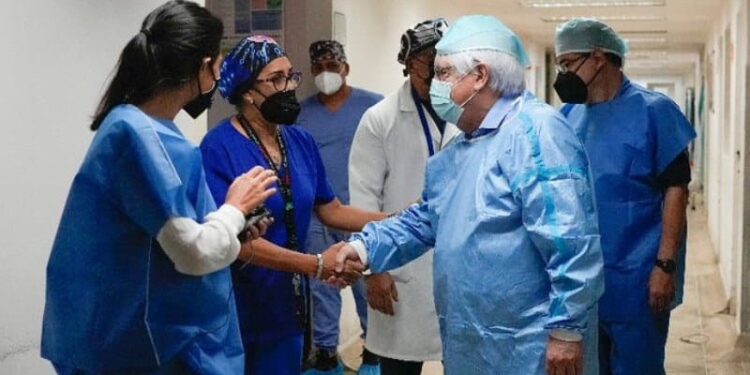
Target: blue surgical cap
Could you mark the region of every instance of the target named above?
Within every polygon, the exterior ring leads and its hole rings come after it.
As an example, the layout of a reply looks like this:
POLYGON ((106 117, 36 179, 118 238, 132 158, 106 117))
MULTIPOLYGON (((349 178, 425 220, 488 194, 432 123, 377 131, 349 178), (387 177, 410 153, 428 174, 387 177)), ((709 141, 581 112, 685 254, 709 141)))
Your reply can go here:
POLYGON ((218 88, 221 95, 233 104, 237 104, 240 100, 238 96, 244 94, 240 91, 248 89, 248 85, 252 84, 264 67, 273 60, 280 57, 286 56, 284 50, 278 45, 276 41, 269 37, 261 35, 257 35, 244 38, 228 53, 223 62, 221 69, 221 77, 219 81, 218 88))
POLYGON ((484 15, 472 15, 459 18, 456 22, 445 34, 436 47, 437 55, 447 55, 470 51, 490 50, 507 54, 513 57, 524 67, 530 67, 530 61, 521 41, 517 35, 496 18, 484 15))
POLYGON ((629 49, 625 41, 609 26, 595 19, 577 18, 558 26, 556 30, 555 47, 556 57, 570 53, 586 53, 591 52, 597 49, 606 52, 614 54, 624 59, 629 49))

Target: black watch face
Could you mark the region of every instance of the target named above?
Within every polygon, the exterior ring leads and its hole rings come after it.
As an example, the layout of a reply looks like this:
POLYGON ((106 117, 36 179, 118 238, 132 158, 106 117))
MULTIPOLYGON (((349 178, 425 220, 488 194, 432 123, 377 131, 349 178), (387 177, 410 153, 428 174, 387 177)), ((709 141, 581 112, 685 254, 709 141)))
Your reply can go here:
POLYGON ((667 273, 674 273, 676 269, 676 262, 672 260, 658 260, 657 263, 658 266, 667 273))

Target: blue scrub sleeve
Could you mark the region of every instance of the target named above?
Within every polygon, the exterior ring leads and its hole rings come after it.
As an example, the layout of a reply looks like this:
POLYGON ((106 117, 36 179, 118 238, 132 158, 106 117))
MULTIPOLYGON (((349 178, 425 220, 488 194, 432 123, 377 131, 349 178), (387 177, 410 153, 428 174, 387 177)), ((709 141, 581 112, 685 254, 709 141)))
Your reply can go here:
POLYGON ((123 121, 112 126, 122 127, 123 139, 118 140, 124 149, 109 173, 111 181, 106 188, 110 189, 117 203, 128 217, 145 230, 150 236, 155 237, 166 222, 173 217, 191 216, 194 210, 184 193, 184 186, 167 151, 154 128, 150 126, 135 126, 123 121))
POLYGON ((361 240, 367 247, 369 266, 373 273, 382 273, 398 268, 418 258, 435 245, 435 232, 430 217, 428 202, 424 201, 408 208, 397 215, 383 221, 367 224, 361 233, 354 234, 350 240, 361 240))
POLYGON ((696 136, 695 130, 676 104, 664 96, 653 105, 649 107, 649 119, 650 129, 656 140, 656 151, 655 156, 657 169, 654 175, 661 175, 667 168, 688 146, 696 136))
POLYGON ((603 264, 597 220, 587 160, 582 146, 566 123, 544 123, 538 132, 534 129, 528 116, 522 113, 521 117, 525 124, 526 152, 524 168, 520 168, 510 177, 515 196, 523 208, 522 216, 523 224, 545 263, 551 286, 549 311, 545 329, 560 328, 579 331, 586 330, 588 312, 597 302, 603 291, 603 264))
POLYGON ((230 158, 226 155, 226 151, 223 147, 219 147, 204 142, 200 147, 202 155, 204 167, 206 175, 206 180, 212 195, 217 206, 221 206, 225 201, 227 192, 229 187, 235 179, 232 169, 229 164, 230 158))

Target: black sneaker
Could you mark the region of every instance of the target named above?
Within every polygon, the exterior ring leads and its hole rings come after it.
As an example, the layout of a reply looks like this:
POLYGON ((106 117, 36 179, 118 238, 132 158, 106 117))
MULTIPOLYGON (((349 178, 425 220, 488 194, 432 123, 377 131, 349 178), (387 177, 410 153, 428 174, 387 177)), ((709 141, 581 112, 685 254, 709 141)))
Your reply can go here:
POLYGON ((316 349, 314 354, 314 358, 310 364, 310 369, 313 369, 321 371, 326 371, 335 370, 339 365, 339 361, 337 353, 336 351, 331 352, 326 350, 316 349))
POLYGON ((379 357, 365 348, 363 350, 362 357, 362 361, 363 365, 369 365, 374 366, 379 365, 379 357))

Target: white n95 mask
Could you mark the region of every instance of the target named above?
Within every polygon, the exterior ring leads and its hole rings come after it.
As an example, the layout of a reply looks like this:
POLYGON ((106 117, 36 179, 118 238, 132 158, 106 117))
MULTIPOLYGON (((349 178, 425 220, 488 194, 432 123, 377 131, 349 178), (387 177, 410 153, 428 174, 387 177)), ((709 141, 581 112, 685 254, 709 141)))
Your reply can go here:
POLYGON ((343 83, 343 78, 341 74, 332 72, 325 71, 315 76, 314 81, 316 86, 320 92, 326 95, 330 95, 338 91, 341 87, 343 83))

